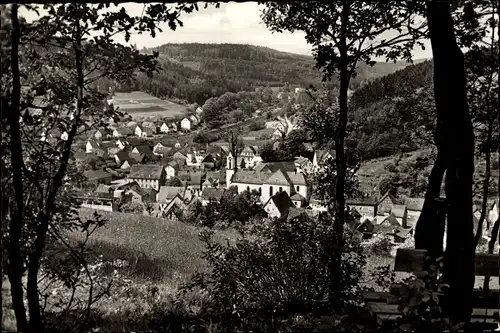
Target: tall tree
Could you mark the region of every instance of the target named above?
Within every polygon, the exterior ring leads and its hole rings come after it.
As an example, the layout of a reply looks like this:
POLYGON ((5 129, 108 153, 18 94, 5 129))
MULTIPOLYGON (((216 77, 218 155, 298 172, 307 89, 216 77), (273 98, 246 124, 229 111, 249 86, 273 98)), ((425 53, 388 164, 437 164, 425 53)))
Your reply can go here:
MULTIPOLYGON (((345 181, 347 172, 344 145, 348 116, 348 93, 349 85, 359 63, 363 62, 374 65, 373 58, 377 56, 393 60, 401 57, 411 60, 411 51, 421 33, 425 23, 419 24, 412 7, 393 2, 386 3, 366 1, 352 1, 345 0, 328 3, 312 1, 289 3, 267 2, 262 17, 265 24, 274 32, 291 31, 305 31, 307 42, 313 45, 313 54, 316 60, 317 67, 323 70, 325 81, 337 75, 340 82, 338 105, 337 125, 335 131, 336 170, 337 174, 335 185, 335 230, 332 241, 339 249, 343 248, 343 232, 345 216, 345 181), (398 32, 395 37, 384 38, 384 34, 393 29, 398 32)), ((340 262, 341 250, 331 264, 332 278, 330 302, 334 302, 335 295, 340 295, 340 262)))
POLYGON ((472 190, 474 166, 474 134, 467 100, 464 64, 464 56, 456 41, 452 11, 449 3, 441 0, 427 1, 426 12, 434 60, 434 91, 437 115, 437 123, 435 139, 438 153, 429 181, 424 210, 417 224, 415 239, 415 248, 428 248, 436 245, 439 239, 434 239, 435 244, 428 244, 434 226, 428 227, 432 223, 445 223, 434 219, 437 209, 433 205, 435 198, 439 197, 443 175, 446 171, 445 183, 447 226, 447 245, 445 263, 445 277, 450 287, 447 293, 447 301, 443 306, 453 322, 468 322, 471 314, 471 300, 474 283, 474 255, 472 208, 472 190))

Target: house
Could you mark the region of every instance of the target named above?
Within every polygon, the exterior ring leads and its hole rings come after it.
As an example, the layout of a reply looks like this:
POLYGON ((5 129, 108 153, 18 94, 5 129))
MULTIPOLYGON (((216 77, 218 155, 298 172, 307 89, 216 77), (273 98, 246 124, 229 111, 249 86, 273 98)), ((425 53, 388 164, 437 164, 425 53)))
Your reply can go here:
POLYGON ((188 206, 184 200, 178 195, 177 195, 166 205, 164 209, 160 208, 160 213, 162 217, 167 219, 174 220, 179 220, 181 219, 183 214, 187 209, 188 206))
POLYGON ((155 123, 154 122, 146 121, 142 123, 142 127, 144 131, 144 129, 148 129, 153 133, 151 134, 156 134, 157 130, 157 127, 155 123))
POLYGON ((264 204, 264 209, 267 213, 269 217, 275 217, 279 218, 285 216, 288 212, 290 208, 294 206, 287 192, 282 191, 270 197, 268 201, 264 204))
POLYGON ((305 175, 296 170, 293 162, 289 163, 262 163, 258 165, 252 170, 246 170, 238 169, 235 173, 234 166, 235 160, 231 153, 227 156, 226 173, 226 187, 236 186, 239 193, 246 191, 250 192, 254 190, 259 192, 262 202, 266 202, 275 194, 283 191, 288 193, 288 197, 298 193, 308 201, 310 194, 310 187, 305 175))
POLYGON ((172 148, 168 147, 160 147, 154 150, 153 149, 153 153, 157 156, 163 157, 168 155, 172 148))
POLYGON ((196 115, 192 115, 188 118, 190 119, 193 126, 194 126, 198 125, 199 121, 198 117, 196 115))
POLYGON ((201 116, 202 112, 203 114, 203 109, 200 107, 198 107, 195 112, 197 112, 195 113, 199 116, 201 116))
POLYGON ((364 221, 359 224, 356 228, 359 232, 363 233, 363 238, 367 239, 371 238, 374 232, 375 226, 375 224, 369 219, 365 219, 364 221))
POLYGON ((373 197, 369 197, 360 199, 352 200, 346 200, 346 205, 352 208, 358 212, 361 216, 363 218, 371 218, 371 219, 375 218, 376 214, 377 202, 375 198, 373 197))
POLYGON ((409 237, 413 235, 413 229, 411 228, 396 227, 393 233, 395 243, 404 243, 409 237))
POLYGON ((99 149, 102 147, 100 142, 98 141, 94 138, 91 138, 87 140, 86 145, 86 153, 91 153, 98 149, 99 149))
POLYGON ((166 174, 166 179, 170 179, 175 177, 179 171, 180 169, 179 163, 175 161, 171 161, 164 167, 166 174))
POLYGON ((141 125, 137 124, 135 127, 134 133, 137 137, 145 137, 148 135, 145 135, 143 136, 143 127, 141 125))
POLYGON ((113 132, 109 129, 107 128, 103 128, 105 129, 99 129, 94 132, 94 137, 98 140, 106 140, 112 137, 113 136, 113 132))
POLYGON ((169 215, 173 212, 171 211, 173 203, 178 206, 179 209, 186 209, 185 203, 191 201, 192 196, 190 192, 186 190, 184 186, 180 187, 168 186, 162 186, 157 194, 156 198, 158 207, 160 212, 161 212, 162 216, 169 215))
POLYGON ((169 127, 167 123, 165 122, 161 122, 160 126, 159 127, 160 132, 163 133, 169 133, 169 127))
POLYGON ((132 150, 131 152, 134 153, 138 154, 142 154, 151 156, 155 154, 153 152, 151 149, 148 145, 142 145, 138 146, 135 146, 132 150))
POLYGON ((202 205, 205 206, 212 200, 220 201, 225 191, 225 189, 217 189, 215 188, 207 187, 202 190, 200 197, 202 205))
POLYGON ((199 196, 202 190, 203 177, 204 179, 205 173, 202 171, 190 172, 182 171, 184 172, 179 172, 177 177, 186 184, 187 188, 188 189, 192 191, 194 195, 199 196))
POLYGON ((107 153, 109 157, 114 158, 118 152, 119 152, 122 150, 118 147, 108 147, 107 149, 107 153))
POLYGON ((145 127, 141 125, 136 125, 134 132, 134 134, 138 137, 149 137, 153 136, 156 132, 156 128, 154 128, 154 129, 148 126, 145 127))
POLYGON ((203 169, 208 169, 212 170, 216 168, 217 164, 217 161, 215 157, 210 153, 207 153, 203 158, 201 162, 201 164, 203 167, 203 169))
POLYGON ((113 191, 111 186, 107 185, 100 183, 95 191, 95 193, 112 193, 112 191, 113 191))
POLYGON ((425 199, 423 198, 407 198, 403 201, 406 206, 407 210, 407 219, 406 223, 408 227, 415 228, 417 222, 423 208, 424 203, 425 199))
POLYGON ((98 183, 99 184, 110 184, 112 179, 112 175, 103 170, 86 170, 88 171, 84 171, 84 177, 89 181, 93 181, 98 183))
POLYGON ((192 126, 192 120, 190 120, 190 119, 186 117, 182 119, 181 124, 181 128, 185 130, 191 130, 192 126))
POLYGON ((151 188, 143 188, 136 184, 135 182, 135 186, 131 186, 131 187, 123 191, 122 195, 130 195, 133 202, 137 202, 144 203, 149 202, 151 203, 156 201, 156 193, 155 189, 151 188))
POLYGON ((129 174, 127 178, 130 182, 137 181, 140 187, 147 188, 153 188, 158 191, 164 183, 165 179, 165 173, 164 168, 160 165, 142 165, 136 164, 131 167, 129 174))
POLYGON ((308 158, 300 156, 296 158, 295 159, 295 165, 298 171, 301 172, 308 174, 310 174, 311 173, 313 169, 313 165, 311 161, 308 158))
POLYGON ((294 193, 290 198, 295 206, 295 207, 300 208, 301 208, 305 205, 306 201, 307 201, 305 197, 298 193, 294 193))
POLYGON ((319 167, 328 159, 331 158, 335 158, 335 151, 331 150, 315 150, 314 155, 312 163, 313 168, 317 169, 319 167))
POLYGON ((118 138, 115 143, 117 147, 118 147, 122 150, 123 150, 130 145, 129 142, 120 138, 118 138))
POLYGON ((380 225, 390 227, 397 227, 402 226, 401 224, 394 215, 394 214, 391 213, 389 216, 384 219, 380 225))

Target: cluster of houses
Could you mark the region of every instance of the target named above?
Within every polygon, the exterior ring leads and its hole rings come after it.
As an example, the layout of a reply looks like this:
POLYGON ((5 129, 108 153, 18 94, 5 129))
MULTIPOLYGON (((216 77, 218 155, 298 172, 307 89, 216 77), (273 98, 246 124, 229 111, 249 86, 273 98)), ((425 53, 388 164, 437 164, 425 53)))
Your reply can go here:
MULTIPOLYGON (((78 198, 84 207, 114 211, 116 199, 128 194, 134 201, 149 205, 153 209, 149 214, 175 220, 177 212, 185 210, 196 199, 206 206, 210 200, 219 200, 227 189, 234 187, 240 193, 247 191, 257 193, 265 210, 270 217, 295 216, 300 213, 315 214, 327 210, 324 204, 313 195, 312 175, 320 169, 325 160, 335 156, 334 151, 316 150, 312 159, 300 157, 290 162, 264 163, 259 154, 260 146, 251 140, 233 156, 230 142, 218 141, 207 144, 194 144, 182 140, 182 136, 171 138, 160 138, 147 144, 136 137, 142 137, 144 124, 128 132, 98 130, 86 141, 85 152, 74 152, 77 161, 96 157, 102 164, 96 164, 96 170, 88 170, 83 173, 89 182, 94 182, 99 186, 91 195, 81 193, 78 198)), ((352 227, 366 239, 376 234, 393 235, 395 242, 402 242, 412 235, 424 203, 424 198, 410 198, 398 199, 388 193, 379 198, 371 197, 355 200, 345 202, 357 218, 357 223, 352 227)), ((490 205, 487 218, 494 221, 498 215, 498 201, 490 205)), ((480 214, 474 211, 476 225, 480 214)))

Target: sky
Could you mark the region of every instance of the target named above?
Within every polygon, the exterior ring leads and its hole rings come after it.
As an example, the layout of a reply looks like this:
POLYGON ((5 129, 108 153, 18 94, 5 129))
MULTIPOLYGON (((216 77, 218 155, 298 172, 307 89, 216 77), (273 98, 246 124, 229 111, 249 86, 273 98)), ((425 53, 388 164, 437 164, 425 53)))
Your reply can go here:
MULTIPOLYGON (((152 47, 170 43, 228 43, 249 44, 269 47, 281 51, 302 54, 311 55, 311 46, 306 43, 304 33, 299 32, 291 33, 287 32, 281 33, 271 33, 262 22, 260 16, 260 11, 263 6, 259 6, 256 2, 247 2, 245 3, 221 3, 220 8, 213 6, 203 9, 204 5, 200 4, 199 11, 180 16, 184 27, 178 27, 175 31, 171 31, 166 24, 160 25, 163 31, 154 38, 146 34, 133 36, 131 42, 135 44, 140 48, 145 47, 152 47)), ((143 8, 143 4, 137 3, 127 3, 123 5, 131 16, 141 15, 143 8)), ((424 52, 419 48, 413 51, 414 59, 430 58, 432 55, 428 41, 424 52)), ((26 20, 31 20, 37 18, 35 13, 25 13, 26 20)), ((124 42, 123 38, 118 37, 117 41, 124 42)))

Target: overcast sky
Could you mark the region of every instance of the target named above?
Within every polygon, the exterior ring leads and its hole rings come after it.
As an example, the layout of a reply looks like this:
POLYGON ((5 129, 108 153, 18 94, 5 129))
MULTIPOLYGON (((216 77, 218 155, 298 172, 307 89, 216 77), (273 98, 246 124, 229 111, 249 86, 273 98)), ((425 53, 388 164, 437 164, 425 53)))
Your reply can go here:
MULTIPOLYGON (((131 42, 136 44, 139 48, 157 46, 168 43, 232 43, 249 44, 269 47, 281 51, 311 55, 311 47, 306 42, 303 33, 271 33, 260 20, 260 7, 255 1, 247 3, 222 3, 218 9, 212 6, 205 9, 200 4, 200 11, 189 14, 183 14, 180 20, 184 22, 184 27, 178 27, 176 31, 171 31, 166 24, 161 25, 163 32, 153 38, 146 34, 133 36, 131 42)), ((135 3, 128 3, 123 5, 131 16, 141 15, 143 8, 143 4, 135 3)), ((427 48, 424 52, 419 48, 414 51, 414 59, 428 58, 432 56, 429 43, 426 43, 427 48)), ((29 21, 37 17, 35 13, 28 13, 24 15, 29 21)))

